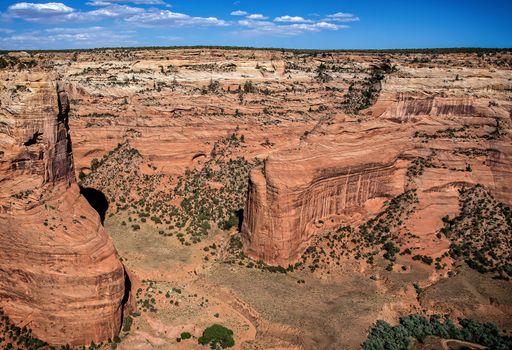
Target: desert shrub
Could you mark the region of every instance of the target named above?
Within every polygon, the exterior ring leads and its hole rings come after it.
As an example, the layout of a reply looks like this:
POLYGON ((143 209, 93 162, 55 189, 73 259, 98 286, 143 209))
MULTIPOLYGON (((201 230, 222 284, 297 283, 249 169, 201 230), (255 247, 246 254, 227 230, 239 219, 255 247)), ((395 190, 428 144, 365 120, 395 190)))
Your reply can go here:
POLYGON ((243 89, 245 93, 252 93, 256 92, 256 88, 254 84, 249 80, 247 80, 244 84, 244 85, 243 89))
POLYGON ((221 226, 223 230, 229 230, 233 227, 238 227, 239 223, 239 221, 238 216, 234 213, 232 213, 229 218, 229 219, 224 221, 221 226))
POLYGON ((180 336, 181 339, 184 340, 189 339, 193 336, 188 332, 182 332, 180 336))
POLYGON ((123 324, 123 330, 124 332, 128 332, 130 331, 133 320, 132 317, 128 315, 128 316, 125 317, 123 324))
POLYGON ((457 327, 450 319, 435 315, 429 319, 419 315, 412 315, 401 317, 398 326, 392 326, 379 319, 371 330, 367 339, 363 345, 363 350, 382 350, 386 349, 395 350, 405 350, 410 348, 411 340, 415 338, 421 341, 428 336, 435 336, 446 339, 456 339, 475 343, 483 345, 490 349, 503 350, 512 348, 512 337, 505 336, 501 336, 497 326, 491 323, 482 323, 468 319, 460 319, 460 327, 457 327))
POLYGON ((219 346, 222 348, 226 348, 233 347, 235 343, 233 337, 233 331, 223 326, 218 324, 214 324, 204 330, 202 336, 198 340, 199 344, 204 345, 210 345, 211 349, 215 349, 219 346))

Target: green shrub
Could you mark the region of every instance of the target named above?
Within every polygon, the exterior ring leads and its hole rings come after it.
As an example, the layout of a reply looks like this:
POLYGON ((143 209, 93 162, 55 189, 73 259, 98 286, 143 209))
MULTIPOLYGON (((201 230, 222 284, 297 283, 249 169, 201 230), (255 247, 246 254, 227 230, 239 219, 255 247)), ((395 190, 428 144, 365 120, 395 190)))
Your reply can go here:
POLYGON ((214 324, 203 331, 203 335, 198 339, 199 344, 203 345, 207 345, 209 344, 212 349, 216 349, 218 345, 222 348, 226 348, 233 347, 235 343, 233 337, 233 331, 223 326, 218 324, 214 324))
POLYGON ((124 332, 128 332, 130 331, 133 320, 130 316, 128 316, 124 319, 123 326, 123 330, 124 332))
POLYGON ((438 315, 434 315, 429 319, 419 315, 411 315, 400 318, 399 325, 395 326, 390 325, 384 321, 378 320, 372 329, 366 341, 363 345, 363 350, 382 350, 386 349, 401 350, 405 350, 410 349, 410 341, 415 338, 421 341, 428 336, 436 336, 445 339, 457 339, 483 345, 491 349, 503 350, 512 348, 512 337, 501 336, 499 330, 494 324, 488 323, 480 323, 476 321, 468 319, 461 319, 459 322, 461 327, 457 327, 450 319, 444 318, 438 315))
POLYGON ((193 336, 188 332, 182 332, 180 336, 182 340, 190 339, 193 336))

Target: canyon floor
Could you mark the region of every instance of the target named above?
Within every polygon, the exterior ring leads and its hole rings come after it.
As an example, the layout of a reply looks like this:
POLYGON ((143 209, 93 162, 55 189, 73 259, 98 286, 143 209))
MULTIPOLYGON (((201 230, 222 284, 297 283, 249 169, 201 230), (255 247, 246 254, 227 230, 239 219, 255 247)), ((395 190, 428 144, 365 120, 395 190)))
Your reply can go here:
POLYGON ((203 243, 185 247, 176 238, 162 237, 152 225, 142 225, 140 231, 130 232, 121 225, 122 217, 116 215, 106 220, 105 226, 112 236, 123 262, 137 278, 134 289, 142 289, 138 297, 139 307, 148 301, 155 308, 134 318, 129 332, 122 332, 119 349, 196 349, 198 343, 193 339, 176 342, 182 332, 189 332, 197 339, 205 328, 212 323, 223 323, 236 333, 236 349, 359 349, 366 338, 369 330, 378 318, 393 323, 401 314, 430 314, 450 311, 457 315, 499 324, 501 328, 510 332, 512 321, 507 310, 500 310, 499 305, 511 305, 510 283, 495 280, 463 266, 456 277, 432 283, 428 281, 429 271, 420 263, 413 264, 407 273, 391 273, 385 270, 387 263, 383 261, 366 270, 356 263, 346 264, 341 268, 325 273, 295 272, 282 273, 266 271, 237 264, 226 264, 230 234, 219 230, 203 243), (213 255, 203 249, 213 244, 219 247, 213 255), (425 286, 419 295, 414 286, 417 282, 425 286), (442 309, 435 306, 443 303, 442 309))

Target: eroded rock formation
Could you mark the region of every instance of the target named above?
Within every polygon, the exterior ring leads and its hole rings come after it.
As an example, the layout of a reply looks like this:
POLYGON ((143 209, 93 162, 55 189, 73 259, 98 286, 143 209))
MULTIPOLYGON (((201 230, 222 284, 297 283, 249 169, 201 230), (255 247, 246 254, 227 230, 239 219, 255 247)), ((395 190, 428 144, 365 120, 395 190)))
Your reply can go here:
MULTIPOLYGON (((311 237, 316 233, 329 228, 334 223, 339 224, 343 217, 361 209, 366 202, 374 198, 389 196, 400 193, 400 182, 396 183, 396 174, 400 173, 398 153, 386 151, 390 144, 382 142, 371 150, 365 150, 356 139, 353 144, 341 149, 340 145, 333 147, 317 147, 313 150, 308 149, 271 156, 265 163, 264 167, 253 170, 250 178, 248 199, 242 231, 247 254, 252 257, 262 259, 267 263, 285 266, 297 260, 306 248, 311 237)), ((393 143, 388 137, 385 141, 393 143)), ((397 144, 397 150, 401 147, 397 144)))
MULTIPOLYGON (((487 100, 480 101, 473 98, 423 98, 386 93, 373 108, 367 111, 365 120, 347 116, 340 116, 316 126, 298 149, 276 153, 268 158, 262 168, 254 169, 251 174, 248 200, 244 214, 242 233, 245 252, 250 256, 270 264, 285 266, 295 263, 301 256, 315 234, 341 225, 359 223, 375 214, 371 207, 381 208, 379 203, 411 188, 419 189, 423 213, 411 219, 410 227, 418 231, 431 229, 433 235, 438 224, 429 220, 428 210, 438 206, 448 209, 447 189, 467 184, 483 184, 501 200, 510 203, 511 193, 505 184, 511 180, 510 120, 505 110, 486 105, 487 100), (421 163, 421 169, 412 165, 421 163)), ((430 220, 441 222, 441 217, 432 216, 430 220)), ((424 248, 430 246, 423 241, 424 248)))
POLYGON ((119 331, 122 314, 122 303, 125 293, 125 270, 118 257, 112 242, 100 222, 99 216, 81 195, 75 180, 68 124, 69 103, 65 92, 53 74, 43 73, 9 74, 5 73, 1 80, 0 107, 0 305, 17 325, 31 327, 34 335, 52 344, 88 344, 92 341, 98 343, 114 336, 119 331))

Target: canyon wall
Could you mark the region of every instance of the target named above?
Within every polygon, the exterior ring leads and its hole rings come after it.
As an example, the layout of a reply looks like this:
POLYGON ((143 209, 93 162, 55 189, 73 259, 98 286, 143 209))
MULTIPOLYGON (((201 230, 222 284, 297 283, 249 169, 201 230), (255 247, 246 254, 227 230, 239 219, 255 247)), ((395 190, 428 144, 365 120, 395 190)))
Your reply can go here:
POLYGON ((341 115, 317 125, 298 148, 273 154, 266 161, 263 167, 254 169, 251 174, 242 230, 242 237, 245 254, 273 265, 287 266, 297 262, 316 234, 344 225, 358 224, 367 220, 381 210, 383 201, 412 188, 417 189, 420 200, 417 214, 406 224, 418 232, 429 231, 427 235, 435 237, 436 230, 441 224, 441 215, 434 217, 428 211, 435 207, 451 212, 451 205, 458 199, 453 188, 465 184, 482 184, 491 191, 496 198, 509 204, 512 200, 512 193, 507 185, 511 180, 510 118, 506 110, 489 106, 487 100, 481 101, 470 97, 448 98, 428 98, 388 92, 382 96, 375 106, 364 112, 363 117, 341 115))
POLYGON ((399 143, 400 137, 396 140, 383 136, 371 146, 363 144, 363 139, 350 138, 351 131, 347 130, 345 134, 341 133, 337 135, 341 139, 346 139, 345 143, 332 141, 325 145, 320 143, 322 138, 309 140, 310 144, 296 150, 274 154, 267 159, 263 167, 254 169, 250 177, 248 199, 244 214, 242 237, 246 254, 256 259, 261 259, 270 264, 285 266, 295 262, 302 254, 315 234, 326 230, 342 223, 350 216, 365 211, 365 205, 373 199, 385 199, 398 195, 403 187, 403 168, 399 159, 401 147, 399 143))
POLYGON ((110 238, 105 231, 96 212, 81 194, 75 179, 68 121, 69 102, 66 94, 54 74, 39 72, 26 73, 4 73, 1 80, 0 107, 0 305, 15 324, 30 327, 33 331, 34 336, 53 344, 89 345, 92 341, 98 343, 114 336, 119 331, 122 317, 122 301, 125 295, 125 272, 110 238))

